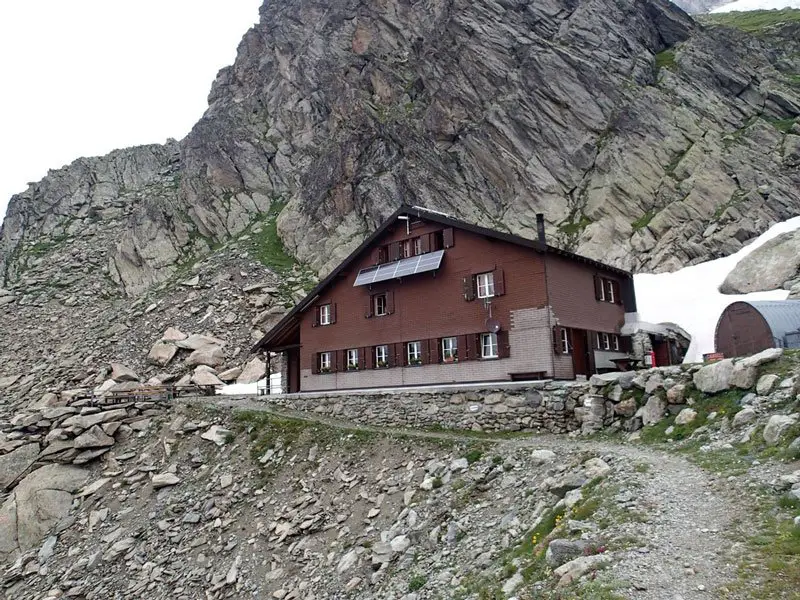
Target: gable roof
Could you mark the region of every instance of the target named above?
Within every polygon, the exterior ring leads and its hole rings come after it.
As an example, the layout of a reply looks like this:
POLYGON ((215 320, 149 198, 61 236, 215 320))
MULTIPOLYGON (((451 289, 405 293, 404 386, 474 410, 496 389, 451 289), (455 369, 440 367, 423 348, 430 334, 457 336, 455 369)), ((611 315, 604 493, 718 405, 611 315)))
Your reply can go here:
POLYGON ((543 253, 548 252, 592 265, 600 269, 628 278, 632 277, 630 272, 551 246, 539 241, 495 230, 452 218, 444 214, 419 207, 414 207, 403 204, 391 215, 327 276, 280 321, 253 346, 250 352, 256 352, 285 330, 289 325, 293 324, 297 315, 305 310, 322 292, 332 282, 365 250, 369 247, 396 223, 398 217, 404 215, 414 216, 449 227, 465 230, 479 235, 532 249, 543 253))

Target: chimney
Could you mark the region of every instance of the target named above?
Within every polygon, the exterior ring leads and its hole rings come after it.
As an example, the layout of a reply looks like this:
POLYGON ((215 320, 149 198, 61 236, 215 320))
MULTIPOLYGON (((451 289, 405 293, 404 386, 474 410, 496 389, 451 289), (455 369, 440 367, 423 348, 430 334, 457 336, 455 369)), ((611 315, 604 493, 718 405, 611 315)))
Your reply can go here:
POLYGON ((544 219, 544 214, 538 213, 536 215, 537 229, 538 237, 538 241, 543 244, 546 244, 545 226, 544 219))

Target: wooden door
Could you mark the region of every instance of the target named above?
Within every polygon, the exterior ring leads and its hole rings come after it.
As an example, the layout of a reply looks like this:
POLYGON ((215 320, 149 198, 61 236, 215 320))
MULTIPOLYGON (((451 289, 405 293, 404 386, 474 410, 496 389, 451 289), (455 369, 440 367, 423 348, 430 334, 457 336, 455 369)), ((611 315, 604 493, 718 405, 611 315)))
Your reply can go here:
POLYGON ((294 348, 286 351, 287 367, 287 388, 288 393, 296 393, 300 391, 300 353, 298 348, 294 348))
POLYGON ((573 366, 574 374, 588 376, 590 373, 590 363, 588 353, 589 346, 587 338, 587 334, 586 330, 572 329, 570 331, 573 350, 572 354, 573 358, 573 366))

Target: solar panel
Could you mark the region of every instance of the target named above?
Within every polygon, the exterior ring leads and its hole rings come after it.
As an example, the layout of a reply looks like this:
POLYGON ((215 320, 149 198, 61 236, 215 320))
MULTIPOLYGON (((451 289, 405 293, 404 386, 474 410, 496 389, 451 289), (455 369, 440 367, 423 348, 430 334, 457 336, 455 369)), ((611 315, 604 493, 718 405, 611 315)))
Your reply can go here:
POLYGON ((435 270, 439 268, 444 254, 444 249, 433 252, 400 260, 361 270, 355 280, 354 287, 398 278, 435 270))

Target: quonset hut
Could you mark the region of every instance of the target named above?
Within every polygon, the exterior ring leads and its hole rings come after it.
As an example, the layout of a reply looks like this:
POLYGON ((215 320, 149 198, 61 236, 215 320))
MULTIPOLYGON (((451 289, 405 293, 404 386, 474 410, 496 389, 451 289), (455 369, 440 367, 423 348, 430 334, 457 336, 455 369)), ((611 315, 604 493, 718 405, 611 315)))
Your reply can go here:
POLYGON ((715 349, 726 357, 746 356, 771 347, 800 348, 800 300, 786 300, 782 301, 738 301, 731 304, 724 310, 717 323, 715 334, 715 349))

